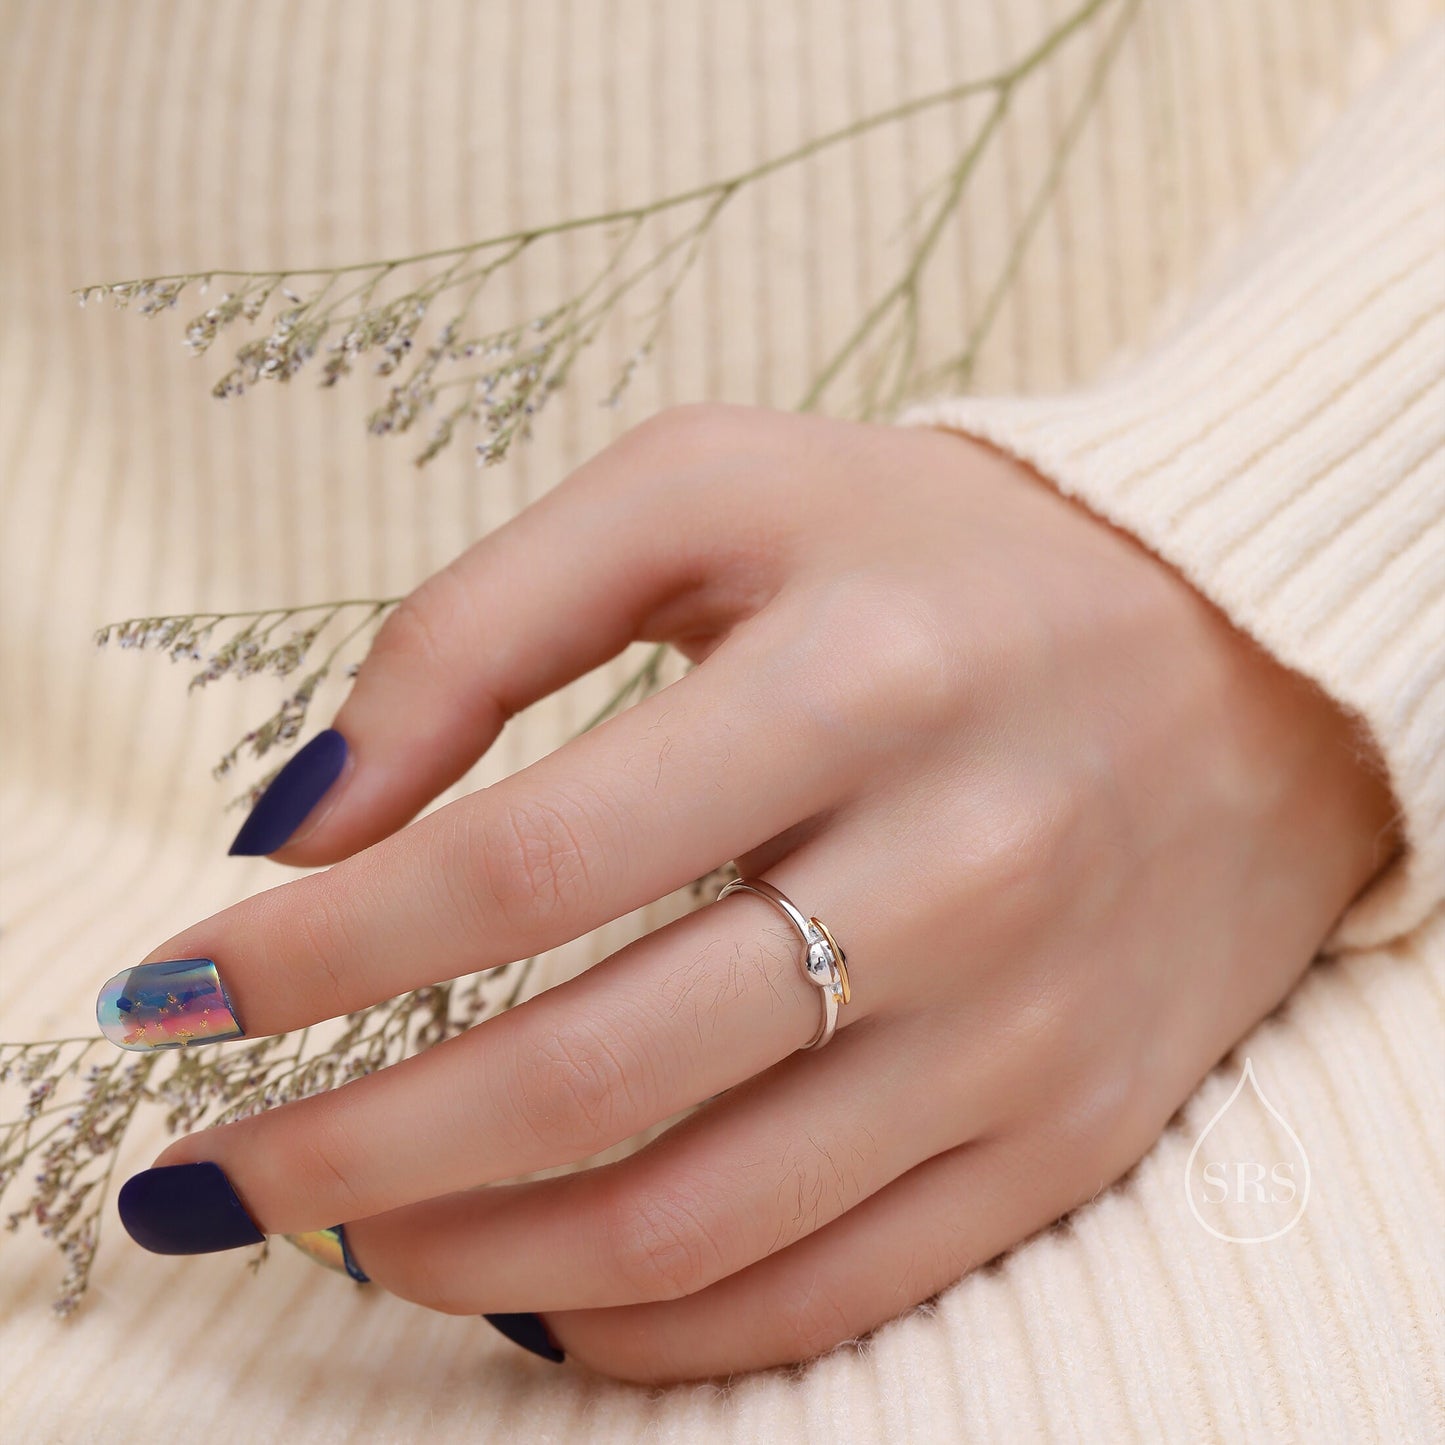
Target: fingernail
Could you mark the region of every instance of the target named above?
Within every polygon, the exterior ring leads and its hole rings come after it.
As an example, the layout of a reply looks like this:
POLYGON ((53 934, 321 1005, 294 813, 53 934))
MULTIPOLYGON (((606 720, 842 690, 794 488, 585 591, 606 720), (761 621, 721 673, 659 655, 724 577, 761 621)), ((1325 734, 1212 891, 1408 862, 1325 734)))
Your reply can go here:
POLYGON ((212 1161, 151 1168, 129 1178, 120 1190, 117 1203, 121 1221, 132 1239, 147 1250, 166 1255, 185 1255, 225 1250, 264 1242, 265 1237, 251 1219, 223 1170, 212 1161))
POLYGON ((343 736, 334 729, 327 729, 312 739, 287 762, 257 801, 229 847, 229 855, 254 856, 266 855, 282 847, 291 837, 340 775, 348 755, 348 746, 343 736))
POLYGON ((506 1337, 523 1348, 547 1360, 559 1363, 565 1361, 565 1354, 550 1337, 540 1317, 534 1313, 495 1313, 481 1316, 506 1337))
POLYGON ((286 1234, 284 1238, 316 1262, 348 1275, 359 1283, 370 1283, 370 1277, 360 1268, 351 1252, 343 1225, 297 1234, 286 1234))
POLYGON ((115 1045, 131 1050, 146 1051, 219 1041, 244 1036, 243 1028, 225 992, 213 961, 205 957, 142 964, 120 971, 103 985, 96 1000, 96 1018, 102 1034, 115 1045))

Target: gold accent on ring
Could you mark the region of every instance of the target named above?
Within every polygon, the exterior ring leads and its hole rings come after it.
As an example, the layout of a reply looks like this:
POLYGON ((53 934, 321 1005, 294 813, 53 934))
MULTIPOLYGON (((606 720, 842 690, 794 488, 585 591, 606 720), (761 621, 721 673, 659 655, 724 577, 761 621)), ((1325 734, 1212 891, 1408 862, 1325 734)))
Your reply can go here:
POLYGON ((829 929, 820 919, 815 916, 810 918, 810 923, 818 929, 825 937, 836 961, 842 989, 841 1000, 843 1004, 850 1003, 851 991, 844 953, 829 929))

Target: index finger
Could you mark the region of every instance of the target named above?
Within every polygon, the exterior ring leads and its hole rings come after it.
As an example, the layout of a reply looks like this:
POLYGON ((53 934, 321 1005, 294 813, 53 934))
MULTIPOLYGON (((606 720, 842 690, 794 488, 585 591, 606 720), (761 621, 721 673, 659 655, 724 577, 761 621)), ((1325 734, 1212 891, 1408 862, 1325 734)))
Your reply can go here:
POLYGON ((270 889, 186 929, 105 984, 96 1010, 103 1033, 123 1048, 148 1049, 281 1032, 358 1010, 398 993, 545 951, 657 899, 825 808, 840 797, 856 764, 816 701, 830 683, 821 653, 789 642, 809 629, 807 608, 776 606, 742 624, 691 673, 508 778, 447 806, 329 869, 270 889))

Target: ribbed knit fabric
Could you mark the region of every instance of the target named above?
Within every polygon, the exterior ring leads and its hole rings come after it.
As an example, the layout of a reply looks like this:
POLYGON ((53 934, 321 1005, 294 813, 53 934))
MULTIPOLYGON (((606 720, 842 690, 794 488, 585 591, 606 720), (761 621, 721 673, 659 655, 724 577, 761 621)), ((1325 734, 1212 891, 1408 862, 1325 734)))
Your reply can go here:
POLYGON ((1310 677, 1365 722, 1380 748, 1402 809, 1407 848, 1340 922, 1331 946, 1382 942, 1418 924, 1445 895, 1445 89, 1445 27, 1436 27, 1344 115, 1181 324, 1134 363, 1067 395, 1021 398, 949 397, 907 409, 902 422, 943 425, 984 438, 1033 464, 1060 488, 1139 537, 1180 570, 1279 659, 1310 677))
MULTIPOLYGON (((927 275, 918 360, 939 364, 991 317, 968 398, 936 399, 914 415, 989 434, 1155 547, 1274 652, 1357 710, 1379 744, 1408 823, 1410 854, 1351 914, 1327 959, 1208 1078, 1135 1171, 1064 1222, 874 1334, 804 1368, 661 1392, 630 1388, 525 1356, 479 1322, 431 1313, 324 1271, 279 1242, 254 1276, 240 1254, 162 1259, 131 1246, 108 1211, 90 1299, 68 1324, 46 1313, 61 1262, 34 1233, 0 1234, 0 1438, 18 1442, 809 1441, 1430 1441, 1445 1438, 1445 1068, 1445 914, 1441 893, 1441 667, 1440 4, 1397 0, 1143 0, 1052 191, 1046 178, 1123 2, 1114 0, 1017 92, 927 275), (1203 1231, 1181 1188, 1193 1141, 1233 1089, 1245 1058, 1308 1152, 1314 1185, 1298 1228, 1263 1246, 1230 1245, 1203 1231), (1029 242, 996 306, 996 288, 1023 227, 1029 242)), ((659 405, 705 397, 789 406, 898 271, 909 206, 952 164, 984 115, 985 97, 878 132, 734 196, 619 411, 596 406, 637 335, 610 327, 511 461, 479 474, 465 439, 419 474, 407 446, 365 436, 378 382, 361 375, 322 393, 305 376, 222 405, 206 395, 225 356, 194 362, 180 347, 184 310, 151 321, 73 305, 72 286, 197 267, 333 264, 408 253, 656 196, 728 174, 897 101, 1008 66, 1067 15, 1073 0, 485 0, 126 0, 0 0, 0 814, 0 1037, 89 1034, 98 984, 181 927, 290 875, 267 862, 225 856, 237 823, 209 767, 280 695, 262 679, 186 696, 183 668, 90 647, 93 628, 121 616, 404 592, 659 405)), ((452 797, 515 771, 580 728, 646 653, 641 646, 518 717, 452 797)), ((487 315, 499 323, 534 316, 580 285, 601 252, 579 233, 496 279, 487 315)), ((674 896, 546 956, 537 987, 565 978, 694 904, 674 896)), ((117 1177, 150 1163, 165 1136, 153 1110, 125 1143, 117 1177)), ((338 678, 312 716, 323 727, 342 692, 338 678)))

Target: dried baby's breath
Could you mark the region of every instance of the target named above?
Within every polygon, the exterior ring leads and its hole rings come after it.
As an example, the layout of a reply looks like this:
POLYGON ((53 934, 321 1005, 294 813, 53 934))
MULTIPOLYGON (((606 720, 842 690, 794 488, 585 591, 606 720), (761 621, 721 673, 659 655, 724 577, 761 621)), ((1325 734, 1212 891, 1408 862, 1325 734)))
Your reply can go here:
POLYGON ((100 1214, 118 1146, 132 1118, 154 1060, 112 1059, 107 1064, 92 1061, 101 1039, 87 1038, 0 1045, 0 1088, 24 1101, 0 1118, 0 1200, 23 1171, 29 1174, 29 1194, 21 1205, 7 1214, 4 1227, 12 1232, 28 1221, 59 1248, 67 1266, 52 1306, 62 1316, 74 1309, 84 1290, 98 1240, 100 1214))
MULTIPOLYGON (((224 677, 239 679, 260 675, 290 678, 311 658, 316 643, 338 623, 353 622, 349 629, 341 630, 316 666, 288 691, 271 714, 246 732, 211 770, 218 780, 230 775, 244 752, 257 759, 293 744, 303 730, 313 699, 342 652, 377 627, 400 599, 355 599, 262 611, 151 616, 104 624, 94 635, 96 645, 164 652, 174 661, 202 662, 190 678, 189 689, 202 688, 224 677)), ((231 803, 253 803, 275 770, 231 803)))
POLYGON ((474 454, 482 466, 502 461, 516 441, 527 439, 549 399, 565 385, 578 358, 614 316, 636 334, 602 404, 616 407, 641 363, 651 356, 667 312, 729 201, 747 187, 874 130, 975 97, 990 97, 988 110, 962 154, 918 201, 913 245, 899 274, 815 376, 798 405, 805 410, 818 406, 847 371, 858 379, 852 413, 865 419, 891 409, 912 390, 944 374, 964 383, 1087 114, 1139 0, 1086 0, 1018 61, 994 75, 957 84, 871 114, 733 175, 636 206, 573 218, 415 255, 329 268, 196 272, 84 287, 75 293, 81 304, 104 300, 154 318, 192 294, 207 298, 186 324, 182 341, 192 355, 203 356, 226 334, 264 322, 263 333, 240 340, 212 392, 230 399, 265 381, 289 382, 316 362, 320 385, 332 386, 359 369, 389 379, 386 392, 366 418, 371 435, 402 435, 428 420, 427 438, 413 460, 423 466, 450 445, 463 422, 481 430, 474 454), (1112 5, 1122 16, 1100 49, 1093 73, 963 350, 930 372, 919 369, 916 353, 923 275, 1018 87, 1070 37, 1112 5), (489 282, 498 272, 559 235, 589 230, 604 238, 603 256, 578 289, 534 317, 485 320, 480 313, 489 282), (657 298, 637 315, 622 316, 623 307, 649 291, 657 298), (663 216, 683 223, 669 236, 656 224, 663 216))

